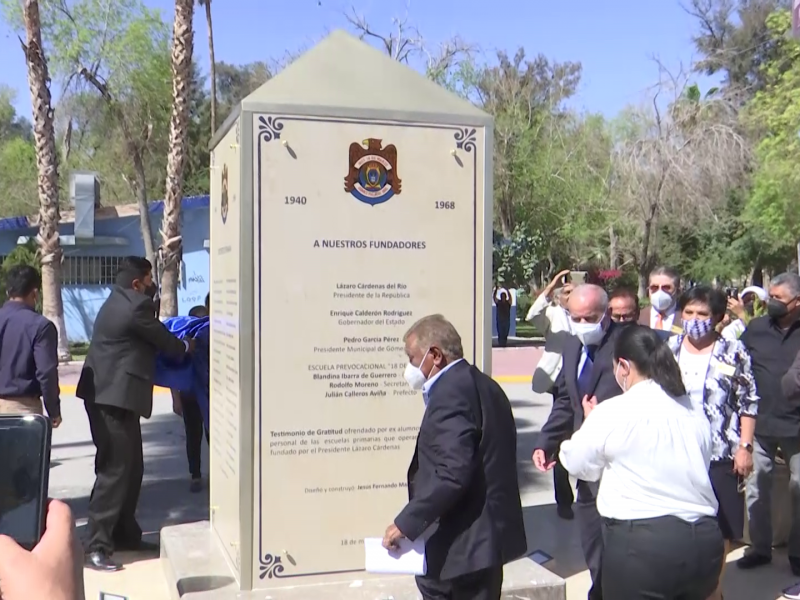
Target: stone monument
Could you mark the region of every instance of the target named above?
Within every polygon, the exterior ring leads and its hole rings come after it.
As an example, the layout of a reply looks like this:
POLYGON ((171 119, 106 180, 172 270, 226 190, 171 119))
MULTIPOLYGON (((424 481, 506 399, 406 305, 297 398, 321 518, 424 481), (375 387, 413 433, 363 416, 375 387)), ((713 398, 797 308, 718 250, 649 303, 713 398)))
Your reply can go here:
MULTIPOLYGON (((396 599, 417 597, 412 577, 371 577, 364 573, 363 538, 380 536, 407 500, 406 474, 423 411, 422 398, 405 384, 403 334, 414 321, 427 314, 444 313, 461 332, 466 359, 489 372, 491 352, 492 117, 350 35, 336 31, 244 100, 212 140, 211 179, 211 523, 166 528, 162 533, 162 558, 176 597, 220 598, 268 588, 273 599, 317 597, 322 589, 356 598, 374 598, 375 590, 385 590, 396 599)), ((531 578, 546 584, 549 573, 531 561, 517 568, 528 590, 531 578)), ((517 598, 563 598, 563 582, 548 596, 526 596, 516 585, 517 598)))

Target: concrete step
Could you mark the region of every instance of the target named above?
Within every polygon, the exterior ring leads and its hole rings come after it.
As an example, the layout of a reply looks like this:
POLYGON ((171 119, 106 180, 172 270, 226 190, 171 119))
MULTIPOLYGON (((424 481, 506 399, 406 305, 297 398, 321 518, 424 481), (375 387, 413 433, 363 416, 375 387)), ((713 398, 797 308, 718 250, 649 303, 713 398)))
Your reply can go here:
MULTIPOLYGON (((213 534, 208 521, 164 528, 161 532, 161 558, 172 600, 262 600, 265 596, 264 590, 247 593, 240 592, 213 534)), ((267 595, 272 600, 324 600, 328 598, 339 600, 418 600, 419 595, 413 576, 389 576, 360 573, 353 576, 331 576, 312 583, 300 583, 296 580, 286 580, 286 586, 271 588, 267 595)), ((564 580, 526 557, 507 565, 504 571, 503 600, 566 600, 566 585, 564 580)))

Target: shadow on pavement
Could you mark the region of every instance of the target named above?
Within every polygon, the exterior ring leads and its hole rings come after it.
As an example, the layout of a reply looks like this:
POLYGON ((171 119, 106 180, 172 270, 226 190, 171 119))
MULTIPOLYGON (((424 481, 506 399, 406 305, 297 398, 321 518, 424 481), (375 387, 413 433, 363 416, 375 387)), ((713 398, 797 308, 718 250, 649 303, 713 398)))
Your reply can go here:
MULTIPOLYGON (((536 337, 532 338, 520 337, 508 337, 506 348, 523 347, 529 347, 533 346, 535 347, 544 346, 544 339, 536 337)), ((497 337, 492 337, 492 348, 499 348, 499 342, 497 337)))
MULTIPOLYGON (((142 422, 142 434, 145 458, 145 474, 137 511, 137 519, 144 533, 144 540, 159 545, 159 531, 166 526, 205 520, 209 519, 209 493, 206 479, 203 491, 193 494, 189 490, 190 480, 185 450, 184 434, 182 421, 173 415, 161 414, 142 422)), ((75 518, 79 525, 78 533, 85 537, 85 525, 90 493, 64 499, 71 506, 75 518)), ((154 553, 119 553, 115 557, 125 564, 159 557, 157 549, 154 553)), ((84 451, 94 455, 94 447, 90 441, 85 443, 63 444, 60 448, 85 446, 84 451)), ((203 452, 203 470, 207 474, 208 454, 204 441, 203 452)))
POLYGON ((782 598, 782 590, 800 581, 799 577, 793 576, 788 563, 788 559, 784 550, 777 550, 773 552, 773 560, 771 565, 752 570, 742 570, 736 567, 735 561, 742 555, 743 549, 733 552, 729 555, 723 579, 723 592, 726 600, 770 600, 782 598))
MULTIPOLYGON (((564 520, 557 517, 555 503, 528 507, 523 510, 526 535, 528 542, 528 552, 532 553, 538 550, 554 558, 542 565, 564 579, 566 579, 587 569, 580 544, 580 539, 577 522, 573 520, 564 520)), ((541 477, 552 477, 548 474, 541 477)))

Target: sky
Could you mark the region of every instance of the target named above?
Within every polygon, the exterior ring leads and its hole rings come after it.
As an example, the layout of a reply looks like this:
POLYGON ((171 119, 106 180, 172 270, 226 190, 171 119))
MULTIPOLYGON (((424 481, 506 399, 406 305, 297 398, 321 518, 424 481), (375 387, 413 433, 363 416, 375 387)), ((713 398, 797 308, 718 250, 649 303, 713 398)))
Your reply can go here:
MULTIPOLYGON (((531 58, 540 53, 555 61, 580 61, 584 68, 578 95, 571 103, 575 108, 612 116, 628 104, 641 102, 647 90, 658 81, 658 69, 652 57, 657 57, 672 70, 689 67, 695 57, 691 40, 696 24, 683 10, 678 0, 645 1, 641 0, 613 0, 609 2, 584 2, 555 0, 351 0, 214 0, 212 4, 216 60, 237 64, 279 58, 287 52, 309 47, 332 29, 349 27, 343 13, 354 8, 379 32, 391 31, 393 17, 406 17, 433 46, 456 35, 480 48, 481 53, 489 60, 501 49, 512 55, 521 46, 531 58)), ((30 117, 30 108, 24 59, 15 33, 4 27, 0 32, 0 82, 19 90, 15 105, 20 115, 30 117)), ((195 56, 204 68, 208 62, 207 36, 204 10, 198 6, 195 18, 195 56)), ((174 4, 169 0, 144 0, 149 7, 161 9, 166 20, 171 21, 174 4)))

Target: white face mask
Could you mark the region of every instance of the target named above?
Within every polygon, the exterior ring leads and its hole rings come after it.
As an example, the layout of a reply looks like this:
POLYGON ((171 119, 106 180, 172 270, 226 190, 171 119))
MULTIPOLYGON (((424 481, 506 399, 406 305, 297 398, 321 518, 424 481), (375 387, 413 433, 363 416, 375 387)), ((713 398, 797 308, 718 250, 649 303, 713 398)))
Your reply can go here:
POLYGON ((573 322, 571 324, 573 332, 578 338, 584 346, 587 346, 599 344, 602 340, 604 335, 603 324, 603 318, 599 323, 573 322))
POLYGON ((650 295, 650 300, 653 307, 659 312, 663 312, 670 308, 673 303, 673 299, 671 295, 660 289, 650 295))
POLYGON ((409 362, 406 367, 404 373, 404 377, 411 389, 415 391, 421 391, 428 378, 424 374, 421 369, 421 366, 424 362, 430 350, 427 350, 420 364, 420 367, 415 366, 409 362))
POLYGON ((620 365, 621 367, 621 362, 618 362, 615 370, 614 375, 616 381, 623 393, 627 392, 627 377, 624 377, 620 383, 618 375, 620 365))

